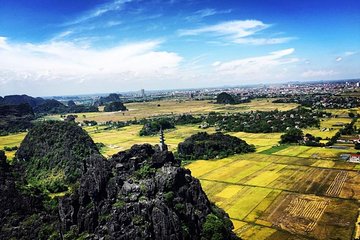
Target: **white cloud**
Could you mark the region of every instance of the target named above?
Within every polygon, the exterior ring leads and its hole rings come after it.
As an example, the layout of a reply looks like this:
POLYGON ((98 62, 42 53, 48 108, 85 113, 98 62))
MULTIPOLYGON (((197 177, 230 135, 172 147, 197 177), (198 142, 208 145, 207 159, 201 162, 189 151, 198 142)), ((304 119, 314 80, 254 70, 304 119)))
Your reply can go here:
POLYGON ((207 33, 213 34, 219 36, 230 36, 235 39, 249 36, 259 31, 266 29, 270 25, 265 24, 260 21, 256 20, 239 20, 235 21, 230 21, 221 23, 214 25, 193 29, 184 30, 180 30, 179 33, 180 36, 192 36, 207 33))
POLYGON ((277 82, 289 79, 292 75, 293 71, 292 68, 294 67, 292 63, 297 63, 299 59, 291 56, 295 51, 294 47, 278 51, 272 52, 264 56, 252 57, 234 60, 233 61, 221 62, 217 61, 212 64, 214 71, 213 76, 221 80, 223 84, 236 84, 253 83, 251 84, 277 82))
POLYGON ((216 71, 227 74, 244 75, 256 75, 258 76, 267 71, 271 72, 276 71, 276 68, 281 65, 293 63, 299 60, 296 58, 284 58, 287 56, 292 54, 295 50, 294 48, 284 49, 285 50, 276 51, 264 56, 256 57, 241 59, 236 60, 222 63, 218 62, 213 63, 216 71))
POLYGON ((324 77, 333 76, 337 74, 339 74, 333 70, 309 70, 302 73, 302 77, 309 78, 324 77))
POLYGON ((115 26, 117 26, 123 23, 120 21, 110 21, 106 23, 106 26, 110 27, 115 26))
POLYGON ((272 44, 278 44, 287 42, 294 39, 293 37, 273 38, 259 38, 249 37, 254 35, 257 33, 266 29, 270 27, 271 25, 263 23, 262 21, 256 20, 236 20, 232 21, 223 22, 218 24, 192 29, 184 29, 179 31, 178 34, 181 36, 194 36, 204 34, 208 34, 224 38, 228 41, 239 44, 267 45, 272 44))
POLYGON ((355 54, 358 52, 352 51, 348 51, 343 54, 346 56, 350 56, 355 54))
POLYGON ((338 62, 339 62, 343 60, 343 58, 342 57, 338 57, 335 59, 337 63, 338 62))
POLYGON ((284 37, 282 38, 239 38, 234 40, 233 42, 236 43, 243 44, 262 45, 268 45, 286 43, 296 38, 290 37, 284 37))
POLYGON ((5 37, 0 37, 0 88, 11 80, 12 84, 19 83, 26 83, 30 86, 35 86, 34 83, 39 82, 46 84, 58 84, 75 81, 86 82, 90 84, 103 79, 107 79, 116 83, 124 83, 125 79, 130 81, 136 78, 149 79, 156 78, 163 75, 174 73, 183 58, 176 53, 156 50, 162 42, 156 41, 149 41, 133 43, 100 50, 82 46, 69 42, 52 42, 41 44, 33 44, 29 43, 19 44, 13 44, 8 42, 5 37))
POLYGON ((82 16, 73 21, 65 23, 64 26, 78 24, 94 18, 99 17, 103 15, 108 12, 113 11, 121 10, 126 3, 131 2, 134 0, 115 0, 111 2, 103 4, 92 10, 86 13, 82 16))
POLYGON ((195 12, 194 15, 189 16, 185 18, 188 21, 199 21, 204 18, 210 16, 216 15, 218 14, 222 14, 231 13, 232 10, 231 9, 225 10, 217 10, 210 8, 205 8, 207 9, 202 9, 195 12))

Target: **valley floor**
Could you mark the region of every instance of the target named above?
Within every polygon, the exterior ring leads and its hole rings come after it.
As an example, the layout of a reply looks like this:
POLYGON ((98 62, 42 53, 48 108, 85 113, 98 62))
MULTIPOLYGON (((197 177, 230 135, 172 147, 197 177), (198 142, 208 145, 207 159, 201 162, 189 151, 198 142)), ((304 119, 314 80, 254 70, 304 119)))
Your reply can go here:
MULTIPOLYGON (((294 145, 277 145, 282 133, 251 133, 237 132, 228 134, 238 137, 256 146, 256 153, 239 155, 217 160, 196 160, 185 166, 191 170, 193 176, 199 178, 203 188, 209 198, 228 213, 234 224, 235 232, 244 239, 268 240, 289 239, 351 239, 360 234, 356 228, 360 204, 360 164, 350 163, 339 159, 340 154, 358 152, 352 146, 341 149, 335 149, 294 145)), ((222 106, 200 101, 188 103, 160 102, 161 107, 157 107, 157 103, 135 103, 130 106, 130 111, 125 113, 89 113, 85 116, 79 115, 78 121, 84 119, 101 121, 114 120, 122 120, 152 116, 154 108, 158 109, 158 115, 171 114, 170 109, 176 114, 189 112, 191 108, 193 113, 205 113, 211 111, 248 111, 255 107, 259 110, 268 110, 278 108, 283 111, 297 106, 284 104, 276 105, 263 99, 248 104, 244 104, 233 106, 222 106)), ((160 141, 158 136, 139 137, 139 132, 142 126, 138 125, 134 125, 111 130, 104 130, 105 126, 96 126, 83 128, 88 132, 95 142, 101 142, 106 146, 101 149, 103 155, 107 157, 120 151, 128 149, 133 145, 144 143, 156 144, 160 141)), ((308 133, 325 138, 330 138, 341 128, 341 124, 349 123, 351 119, 346 116, 348 110, 329 110, 340 115, 338 118, 323 118, 319 129, 303 129, 304 133, 308 133)), ((176 151, 177 145, 192 134, 202 131, 215 132, 215 128, 201 129, 196 125, 177 126, 174 130, 165 130, 165 138, 170 150, 176 151)), ((0 137, 0 148, 19 146, 26 133, 22 133, 0 137)), ((14 157, 15 151, 5 152, 10 160, 14 157)), ((60 116, 53 116, 49 119, 59 119, 60 116)))

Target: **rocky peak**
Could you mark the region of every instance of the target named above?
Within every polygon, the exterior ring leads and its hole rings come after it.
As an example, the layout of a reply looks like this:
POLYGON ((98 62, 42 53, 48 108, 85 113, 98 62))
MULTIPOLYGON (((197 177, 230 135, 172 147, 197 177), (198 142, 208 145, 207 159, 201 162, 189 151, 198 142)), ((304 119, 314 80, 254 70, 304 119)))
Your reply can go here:
POLYGON ((80 180, 80 187, 71 195, 60 200, 59 211, 62 234, 71 238, 86 236, 90 239, 99 239, 103 237, 111 239, 206 239, 216 233, 204 231, 203 226, 207 221, 209 215, 213 215, 220 220, 221 226, 217 228, 222 239, 237 239, 231 230, 232 226, 227 214, 210 203, 202 189, 198 180, 192 177, 190 171, 180 167, 180 162, 176 160, 170 151, 162 151, 157 147, 146 144, 142 145, 134 145, 131 149, 114 155, 108 160, 93 157, 88 170, 80 180))

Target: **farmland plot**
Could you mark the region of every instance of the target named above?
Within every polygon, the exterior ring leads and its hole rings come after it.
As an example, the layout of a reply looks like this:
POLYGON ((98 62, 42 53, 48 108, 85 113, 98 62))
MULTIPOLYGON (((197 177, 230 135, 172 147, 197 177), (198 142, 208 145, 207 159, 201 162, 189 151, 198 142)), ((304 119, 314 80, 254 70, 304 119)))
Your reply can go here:
POLYGON ((313 159, 269 154, 251 153, 213 161, 197 161, 186 166, 190 169, 194 169, 193 176, 200 178, 203 188, 210 200, 227 212, 235 225, 235 232, 244 239, 318 239, 351 239, 358 214, 360 195, 360 173, 353 170, 356 165, 345 162, 319 159, 313 159))
POLYGON ((320 197, 312 195, 307 195, 283 193, 261 217, 264 221, 268 221, 273 224, 274 227, 282 229, 292 233, 319 239, 338 239, 333 237, 338 235, 339 239, 351 239, 351 236, 354 229, 354 220, 357 216, 357 209, 358 205, 354 202, 329 198, 320 197))

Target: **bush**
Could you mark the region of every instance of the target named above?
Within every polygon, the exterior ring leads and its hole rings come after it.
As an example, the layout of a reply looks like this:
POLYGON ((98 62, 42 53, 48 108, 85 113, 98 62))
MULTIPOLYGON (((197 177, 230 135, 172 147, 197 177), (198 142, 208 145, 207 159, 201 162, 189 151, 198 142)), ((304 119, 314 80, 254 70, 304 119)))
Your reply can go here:
POLYGON ((143 165, 140 169, 135 172, 135 177, 138 179, 143 179, 156 172, 156 169, 149 166, 150 165, 144 164, 146 165, 143 165))
POLYGON ((4 149, 6 151, 16 151, 18 148, 18 146, 15 146, 11 147, 5 146, 4 149))
POLYGON ((171 203, 173 200, 174 196, 174 192, 172 191, 170 191, 164 194, 165 201, 168 203, 171 203))

